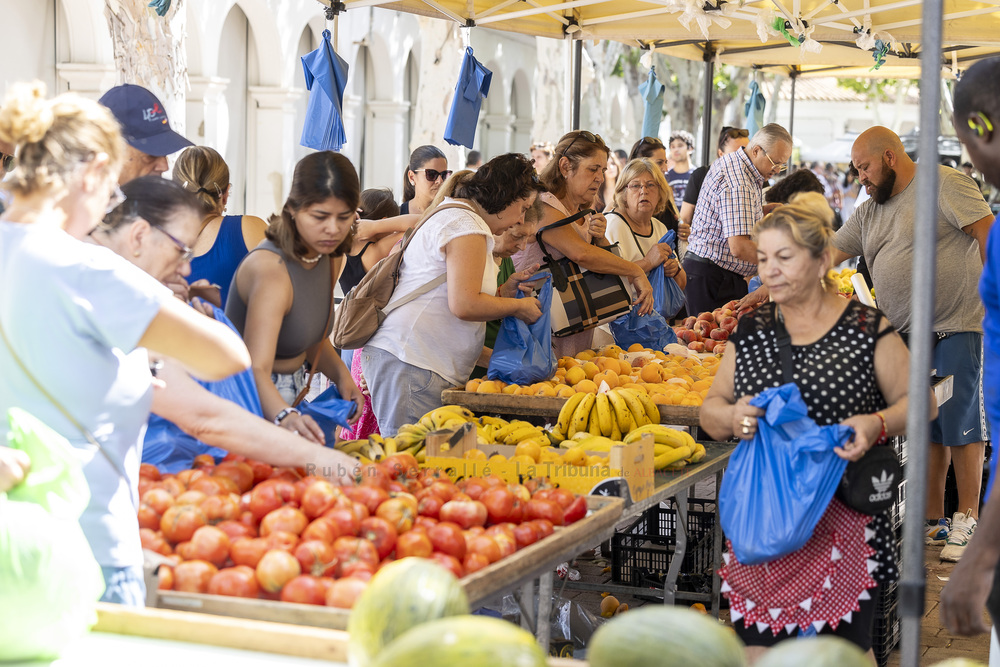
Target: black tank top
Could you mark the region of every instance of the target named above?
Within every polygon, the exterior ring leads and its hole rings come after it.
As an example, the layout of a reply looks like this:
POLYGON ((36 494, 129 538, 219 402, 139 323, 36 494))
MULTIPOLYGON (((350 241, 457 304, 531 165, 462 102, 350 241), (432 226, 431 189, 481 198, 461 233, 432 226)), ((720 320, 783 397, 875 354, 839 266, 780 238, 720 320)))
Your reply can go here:
POLYGON ((363 262, 363 258, 364 254, 374 241, 367 242, 360 252, 354 256, 349 255, 345 257, 345 265, 339 279, 339 284, 345 296, 359 283, 366 273, 363 262))

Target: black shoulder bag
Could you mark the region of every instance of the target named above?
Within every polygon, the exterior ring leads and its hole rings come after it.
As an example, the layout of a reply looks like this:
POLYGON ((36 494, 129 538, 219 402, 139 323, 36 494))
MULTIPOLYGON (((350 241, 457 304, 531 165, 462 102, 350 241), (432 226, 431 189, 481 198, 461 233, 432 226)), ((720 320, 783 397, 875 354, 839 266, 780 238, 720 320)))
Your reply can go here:
MULTIPOLYGON (((873 515, 888 510, 895 501, 902 478, 902 469, 895 451, 891 447, 883 445, 884 439, 875 445, 858 461, 849 462, 839 483, 835 497, 849 507, 864 514, 873 515)), ((778 347, 782 374, 784 383, 794 382, 791 348, 791 338, 785 326, 779 309, 775 307, 775 319, 776 341, 778 347)))

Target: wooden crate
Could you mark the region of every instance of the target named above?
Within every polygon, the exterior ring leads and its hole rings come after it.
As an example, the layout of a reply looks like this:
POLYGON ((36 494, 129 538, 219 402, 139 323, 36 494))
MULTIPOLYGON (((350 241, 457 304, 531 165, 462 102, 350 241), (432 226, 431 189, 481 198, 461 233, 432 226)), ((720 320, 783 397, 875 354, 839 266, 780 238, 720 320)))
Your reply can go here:
MULTIPOLYGON (((556 529, 555 533, 479 571, 466 576, 461 581, 473 608, 496 593, 513 591, 515 587, 604 540, 609 538, 622 514, 623 500, 616 498, 589 496, 587 500, 589 510, 588 516, 569 526, 556 529)), ((155 607, 248 619, 340 630, 346 629, 349 616, 349 610, 282 602, 170 591, 157 591, 155 607)))

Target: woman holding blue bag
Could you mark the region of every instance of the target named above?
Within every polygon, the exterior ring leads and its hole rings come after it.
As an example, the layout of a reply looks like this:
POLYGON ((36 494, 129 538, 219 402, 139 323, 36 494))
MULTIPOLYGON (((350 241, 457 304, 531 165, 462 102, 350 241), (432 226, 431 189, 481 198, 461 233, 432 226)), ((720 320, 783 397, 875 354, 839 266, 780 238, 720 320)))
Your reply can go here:
MULTIPOLYGON (((783 384, 777 331, 788 331, 791 374, 808 410, 808 417, 819 426, 841 424, 854 430, 853 439, 833 450, 840 457, 855 462, 883 438, 904 432, 907 411, 908 351, 893 327, 878 310, 839 297, 825 276, 831 264, 832 213, 823 196, 808 192, 765 217, 754 229, 761 279, 770 289, 774 302, 744 316, 725 351, 713 385, 701 409, 701 425, 712 439, 753 439, 763 411, 750 405, 750 400, 767 389, 783 384)), ((870 652, 877 586, 897 578, 891 528, 885 515, 872 516, 860 513, 833 498, 803 547, 763 564, 742 564, 730 548, 720 575, 733 614, 734 627, 748 647, 751 665, 767 647, 804 632, 840 635, 870 652)), ((929 397, 929 419, 936 413, 933 397, 929 397)))

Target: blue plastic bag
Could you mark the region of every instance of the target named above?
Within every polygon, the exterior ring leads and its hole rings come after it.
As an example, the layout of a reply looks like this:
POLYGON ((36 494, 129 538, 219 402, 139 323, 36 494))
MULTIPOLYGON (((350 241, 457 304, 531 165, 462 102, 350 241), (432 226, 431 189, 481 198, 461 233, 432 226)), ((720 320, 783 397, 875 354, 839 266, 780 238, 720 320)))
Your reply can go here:
POLYGON ((639 343, 645 348, 662 351, 669 344, 677 342, 676 334, 661 315, 656 310, 646 315, 639 315, 637 305, 628 313, 611 322, 610 328, 616 344, 624 349, 628 349, 632 344, 639 343))
MULTIPOLYGON (((675 278, 666 278, 662 263, 652 269, 647 276, 653 288, 654 302, 654 310, 666 320, 673 318, 685 305, 686 301, 684 292, 677 283, 675 278)), ((666 243, 674 247, 675 234, 674 230, 669 230, 657 243, 666 243)))
POLYGON ((331 448, 336 440, 336 427, 350 427, 349 420, 357 409, 357 404, 353 401, 343 399, 336 386, 332 385, 311 401, 302 401, 297 407, 303 414, 312 417, 323 431, 326 438, 326 445, 331 448))
MULTIPOLYGON (((487 378, 491 380, 499 379, 509 384, 527 385, 552 378, 557 368, 557 359, 552 346, 550 315, 552 292, 551 274, 541 272, 524 282, 531 282, 542 277, 543 281, 537 296, 542 313, 541 317, 530 325, 513 316, 504 317, 497 335, 487 372, 487 378)), ((517 298, 523 298, 523 294, 518 292, 517 298)))
POLYGON ((719 492, 719 512, 721 525, 740 564, 754 565, 769 562, 799 549, 808 541, 834 495, 848 462, 834 453, 834 447, 843 446, 852 436, 854 430, 842 425, 819 426, 809 417, 797 385, 791 383, 767 390, 750 400, 751 405, 765 409, 765 415, 759 418, 756 433, 752 439, 741 441, 733 452, 719 492))

